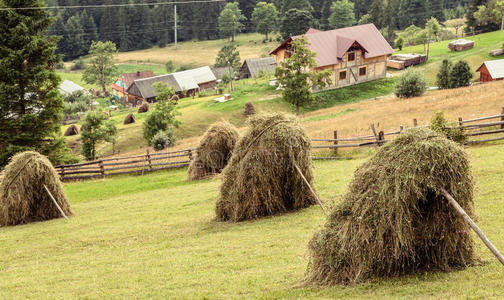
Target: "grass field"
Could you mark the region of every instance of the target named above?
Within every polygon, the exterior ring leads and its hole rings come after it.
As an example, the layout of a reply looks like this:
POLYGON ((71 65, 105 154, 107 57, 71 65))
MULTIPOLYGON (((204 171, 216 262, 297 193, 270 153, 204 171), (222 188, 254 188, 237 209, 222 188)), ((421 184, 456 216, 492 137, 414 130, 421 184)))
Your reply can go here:
MULTIPOLYGON (((371 299, 381 298, 478 299, 504 297, 504 270, 479 240, 475 240, 477 255, 484 261, 483 265, 452 273, 425 273, 349 286, 320 287, 314 286, 300 286, 307 266, 307 244, 314 232, 324 224, 324 216, 317 206, 294 213, 236 224, 214 222, 214 208, 220 182, 219 178, 197 182, 187 182, 185 169, 136 177, 119 177, 109 179, 65 184, 65 188, 75 214, 67 223, 63 219, 0 229, 0 299, 37 298, 182 298, 189 299, 256 298, 348 298, 371 299)), ((504 250, 502 231, 504 227, 503 199, 504 149, 500 146, 486 146, 469 149, 476 186, 475 206, 479 225, 499 249, 504 250)), ((337 203, 344 192, 354 170, 364 159, 315 163, 315 185, 327 207, 337 203)))

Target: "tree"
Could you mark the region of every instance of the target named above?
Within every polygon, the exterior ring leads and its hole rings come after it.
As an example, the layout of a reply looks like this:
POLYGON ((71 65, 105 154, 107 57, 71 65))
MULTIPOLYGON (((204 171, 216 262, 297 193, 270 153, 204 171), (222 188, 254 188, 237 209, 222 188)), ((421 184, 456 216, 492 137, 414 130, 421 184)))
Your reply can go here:
POLYGON ((354 3, 347 0, 342 0, 336 1, 331 5, 331 14, 329 20, 329 25, 333 28, 342 28, 352 26, 356 23, 355 15, 354 10, 354 3))
POLYGON ((63 37, 64 41, 64 47, 63 52, 65 53, 65 57, 69 59, 73 59, 83 55, 86 53, 87 49, 85 49, 86 44, 84 38, 84 31, 82 26, 81 21, 78 15, 69 18, 65 25, 65 32, 63 37))
POLYGON ((115 125, 111 121, 105 122, 107 121, 107 117, 104 112, 96 111, 87 114, 84 120, 81 133, 82 146, 81 151, 82 155, 88 160, 95 160, 97 156, 96 155, 96 146, 98 143, 103 141, 115 143, 117 134, 117 129, 115 125))
POLYGON ((433 17, 431 17, 427 22, 425 28, 427 32, 427 50, 426 55, 428 60, 430 47, 430 42, 432 38, 432 36, 435 36, 437 41, 437 34, 439 33, 440 29, 440 25, 438 21, 433 17))
POLYGON ((91 58, 82 76, 84 81, 89 84, 97 84, 102 87, 104 94, 106 91, 106 85, 115 79, 116 71, 116 67, 114 61, 114 56, 117 51, 114 43, 110 41, 104 42, 98 41, 100 42, 93 42, 89 51, 91 58))
POLYGON ((222 36, 228 37, 233 41, 236 34, 240 33, 244 26, 241 22, 246 18, 241 14, 241 11, 237 2, 230 2, 232 3, 227 3, 225 7, 220 14, 218 20, 219 26, 219 30, 222 36))
POLYGON ((450 27, 455 29, 456 33, 456 37, 458 37, 458 30, 465 25, 465 20, 462 18, 458 18, 460 19, 454 19, 448 20, 444 22, 445 26, 450 27))
POLYGON ((439 71, 437 75, 437 79, 436 83, 439 89, 447 89, 451 87, 450 79, 450 75, 452 67, 452 63, 448 60, 447 61, 446 59, 442 61, 442 64, 439 71))
POLYGON ((35 150, 49 157, 53 164, 63 163, 65 151, 68 151, 60 132, 60 123, 62 118, 63 102, 58 90, 61 80, 55 71, 55 66, 61 61, 61 57, 55 54, 57 38, 47 36, 48 29, 51 25, 51 20, 48 10, 40 9, 42 1, 33 0, 19 1, 9 0, 0 1, 0 8, 30 7, 35 9, 20 10, 14 9, 0 10, 0 148, 0 167, 4 166, 12 155, 20 151, 35 150))
POLYGON ((179 127, 180 123, 175 117, 177 115, 176 104, 169 100, 174 93, 173 88, 162 82, 158 82, 153 85, 157 95, 156 99, 157 101, 150 115, 146 119, 143 125, 143 137, 151 146, 153 137, 160 131, 165 132, 168 130, 179 127))
POLYGON ((281 21, 280 30, 283 39, 286 39, 292 36, 300 35, 305 33, 312 25, 314 20, 312 15, 309 11, 303 10, 294 9, 290 9, 284 16, 281 21))
POLYGON ((472 74, 471 69, 469 65, 466 61, 462 60, 456 63, 451 70, 450 75, 450 87, 452 88, 456 88, 460 87, 469 86, 473 75, 472 74))
POLYGON ((500 29, 501 31, 504 30, 504 0, 500 0, 495 3, 495 7, 493 11, 497 18, 499 18, 500 16, 501 21, 501 25, 500 29))
POLYGON ((236 45, 232 44, 229 44, 222 47, 218 53, 216 58, 215 67, 227 67, 228 69, 230 84, 230 90, 233 91, 233 78, 235 77, 235 73, 237 72, 241 65, 240 54, 238 50, 236 45))
POLYGON ((331 83, 330 77, 332 72, 328 71, 315 72, 310 70, 317 66, 314 58, 316 54, 308 48, 306 39, 303 37, 294 40, 292 46, 295 50, 291 57, 280 64, 275 73, 279 84, 284 88, 282 94, 284 99, 296 107, 296 114, 299 115, 299 108, 312 102, 314 97, 311 91, 312 87, 315 89, 320 89, 331 83))
POLYGON ((477 10, 478 11, 474 12, 474 17, 477 25, 481 27, 487 27, 492 24, 497 22, 496 21, 496 16, 493 12, 491 8, 486 6, 487 5, 480 5, 477 10))
POLYGON ((412 68, 408 68, 408 69, 400 78, 395 87, 395 93, 397 97, 404 98, 416 97, 420 96, 424 93, 427 88, 427 84, 425 79, 421 73, 416 69, 412 68))
POLYGON ((80 17, 81 24, 84 32, 84 50, 86 54, 88 51, 93 41, 98 41, 98 32, 97 27, 92 16, 87 14, 87 10, 83 10, 83 11, 80 17))
POLYGON ((369 14, 365 14, 359 19, 358 24, 359 25, 361 25, 371 23, 371 16, 369 14))
POLYGON ((282 15, 283 15, 287 12, 292 9, 295 9, 307 11, 310 13, 314 10, 309 0, 283 0, 282 8, 281 9, 282 15))
POLYGON ((260 33, 265 34, 266 41, 268 39, 268 34, 276 29, 277 24, 278 20, 278 12, 274 4, 270 3, 263 2, 259 2, 255 8, 252 14, 252 22, 256 25, 256 30, 260 33))
POLYGON ((169 73, 173 73, 176 69, 176 68, 172 60, 168 60, 170 61, 166 62, 165 67, 167 72, 169 73))
POLYGON ((399 52, 400 50, 401 52, 404 45, 404 40, 401 36, 397 38, 394 43, 395 47, 399 49, 399 52))

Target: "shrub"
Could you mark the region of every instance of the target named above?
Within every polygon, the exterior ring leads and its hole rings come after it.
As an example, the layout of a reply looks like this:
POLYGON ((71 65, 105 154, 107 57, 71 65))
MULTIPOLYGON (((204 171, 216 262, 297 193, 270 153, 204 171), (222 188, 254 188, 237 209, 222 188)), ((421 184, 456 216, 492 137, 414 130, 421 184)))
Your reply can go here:
POLYGON ((85 69, 86 66, 83 59, 81 58, 79 58, 79 60, 78 58, 70 68, 72 70, 81 70, 85 69))
POLYGON ((446 59, 442 61, 442 64, 439 71, 437 75, 437 79, 436 83, 439 89, 447 89, 451 87, 450 79, 450 75, 452 67, 452 63, 448 60, 447 61, 446 59))
POLYGON ((169 73, 173 73, 176 69, 174 64, 173 61, 169 60, 170 61, 166 62, 165 67, 166 67, 166 71, 169 73))
POLYGON ((177 113, 175 109, 175 105, 170 101, 166 101, 161 101, 156 104, 150 115, 148 115, 143 124, 143 135, 145 140, 151 145, 152 138, 160 131, 164 131, 173 126, 178 128, 179 122, 174 118, 177 113))
POLYGON ((175 144, 176 138, 174 130, 170 127, 169 129, 162 131, 157 132, 152 139, 151 142, 152 147, 157 151, 160 151, 168 147, 174 146, 175 144))
POLYGON ((427 84, 425 79, 421 73, 417 70, 413 68, 409 68, 400 78, 395 88, 395 93, 397 97, 406 98, 421 96, 427 88, 427 84))
POLYGON ((77 91, 64 97, 64 109, 63 111, 65 116, 71 116, 81 114, 88 111, 91 100, 90 96, 82 91, 77 91))
POLYGON ((456 88, 461 87, 468 86, 470 85, 470 81, 472 78, 472 74, 471 69, 469 65, 466 61, 462 60, 456 63, 451 70, 450 75, 450 84, 451 88, 456 88))
POLYGON ((56 69, 63 70, 65 69, 65 64, 62 62, 60 62, 56 64, 55 67, 56 69))
POLYGON ((436 113, 432 118, 430 128, 435 131, 443 135, 447 138, 458 143, 463 144, 467 140, 467 136, 465 134, 463 129, 459 128, 453 128, 459 125, 455 122, 449 122, 444 116, 443 112, 441 111, 436 113))
POLYGON ((399 37, 395 40, 394 45, 395 43, 395 48, 398 48, 400 52, 401 51, 404 45, 404 39, 401 37, 399 37))

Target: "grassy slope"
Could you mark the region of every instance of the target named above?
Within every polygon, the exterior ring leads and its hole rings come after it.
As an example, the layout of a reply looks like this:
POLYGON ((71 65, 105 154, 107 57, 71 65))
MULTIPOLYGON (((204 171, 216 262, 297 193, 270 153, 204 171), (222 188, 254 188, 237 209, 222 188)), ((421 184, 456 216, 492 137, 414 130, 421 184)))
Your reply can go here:
MULTIPOLYGON (((483 298, 504 296, 503 269, 478 239, 475 244, 478 255, 487 263, 452 273, 425 273, 347 287, 298 287, 307 267, 307 244, 312 235, 325 221, 317 206, 295 213, 238 224, 217 223, 213 221, 215 200, 218 196, 219 179, 196 182, 186 182, 186 169, 138 177, 123 177, 104 180, 66 184, 66 190, 75 214, 68 223, 61 219, 40 223, 0 229, 0 288, 3 298, 160 298, 231 298, 327 298, 331 297, 354 298, 483 298)), ((498 145, 469 149, 477 187, 475 202, 479 225, 498 248, 504 249, 504 241, 499 236, 504 225, 504 216, 502 212, 504 187, 500 182, 504 172, 504 149, 498 145)), ((337 200, 344 192, 354 170, 363 160, 320 162, 315 164, 315 186, 327 205, 337 200)))
MULTIPOLYGON (((467 60, 474 72, 483 62, 487 60, 502 59, 502 57, 493 57, 489 55, 489 51, 501 48, 504 40, 504 31, 496 31, 494 32, 486 33, 470 37, 464 37, 466 39, 475 41, 475 47, 469 50, 458 52, 451 52, 448 48, 448 44, 451 40, 430 44, 430 48, 429 61, 418 67, 422 69, 430 84, 435 84, 436 79, 436 75, 443 59, 448 59, 454 62, 462 59, 467 60)), ((424 53, 424 49, 423 45, 418 45, 416 46, 406 47, 401 51, 396 52, 398 53, 424 53)), ((479 73, 475 73, 474 79, 479 78, 479 73)))

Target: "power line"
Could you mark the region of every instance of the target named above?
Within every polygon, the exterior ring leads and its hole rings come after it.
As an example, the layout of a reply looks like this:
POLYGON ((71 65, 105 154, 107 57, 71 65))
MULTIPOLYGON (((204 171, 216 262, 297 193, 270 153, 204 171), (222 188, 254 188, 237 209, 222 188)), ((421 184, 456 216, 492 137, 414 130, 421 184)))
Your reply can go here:
POLYGON ((13 10, 48 10, 69 9, 92 8, 107 8, 120 7, 141 6, 164 5, 192 4, 193 3, 211 3, 226 2, 226 0, 195 0, 193 1, 188 1, 166 2, 139 3, 114 4, 92 5, 82 5, 62 6, 40 7, 14 7, 0 8, 0 11, 13 10))

